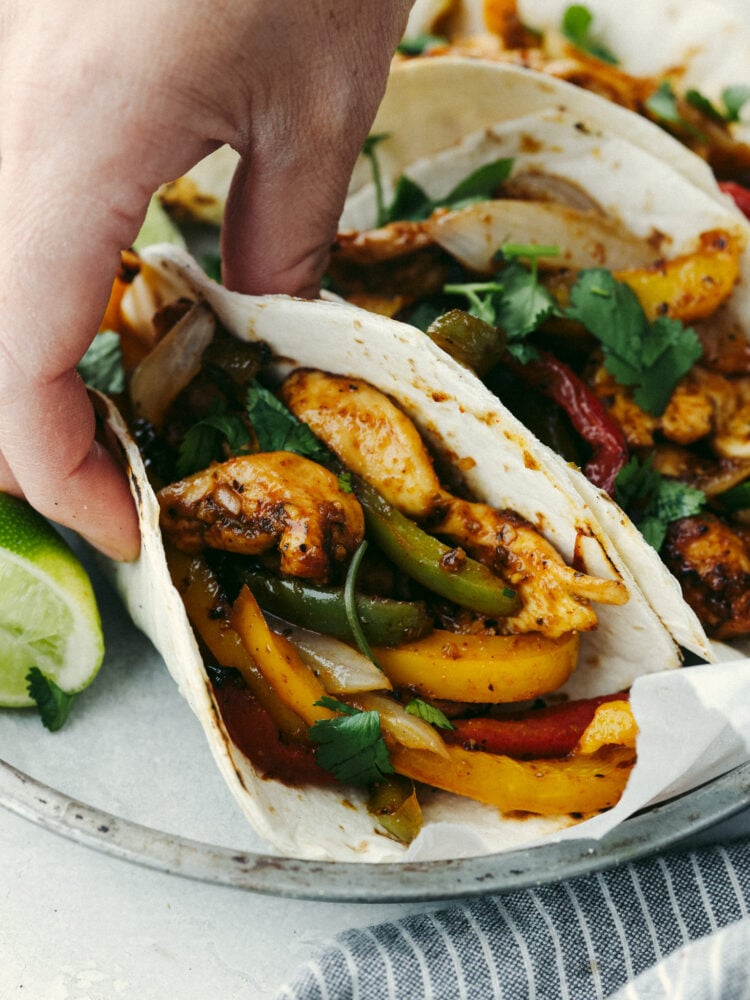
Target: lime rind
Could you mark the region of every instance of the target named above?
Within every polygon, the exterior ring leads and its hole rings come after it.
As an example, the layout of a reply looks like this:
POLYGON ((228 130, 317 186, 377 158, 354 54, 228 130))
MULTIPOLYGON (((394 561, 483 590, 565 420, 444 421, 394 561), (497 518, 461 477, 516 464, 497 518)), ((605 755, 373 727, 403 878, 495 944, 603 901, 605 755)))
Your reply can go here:
POLYGON ((60 535, 38 514, 16 499, 0 494, 0 707, 26 707, 34 704, 27 691, 26 676, 31 666, 36 666, 66 692, 75 693, 88 685, 100 668, 104 653, 104 645, 99 612, 91 583, 86 572, 60 535))

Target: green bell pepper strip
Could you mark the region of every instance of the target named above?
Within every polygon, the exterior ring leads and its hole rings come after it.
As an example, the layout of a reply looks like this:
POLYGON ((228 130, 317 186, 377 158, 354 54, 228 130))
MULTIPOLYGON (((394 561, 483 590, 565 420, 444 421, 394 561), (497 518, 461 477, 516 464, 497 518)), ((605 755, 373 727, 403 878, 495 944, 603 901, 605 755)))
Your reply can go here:
POLYGON ((376 544, 389 559, 413 580, 434 593, 456 604, 492 618, 509 616, 519 608, 518 595, 484 565, 468 557, 456 559, 456 550, 423 531, 418 525, 393 507, 370 485, 357 478, 353 487, 365 513, 367 537, 376 544))
MULTIPOLYGON (((233 566, 230 572, 235 578, 234 583, 247 583, 262 609, 303 627, 352 643, 355 639, 347 618, 343 587, 319 587, 291 577, 278 577, 255 571, 250 568, 233 566)), ((433 620, 423 602, 410 602, 357 594, 356 599, 357 614, 367 640, 374 645, 393 645, 420 638, 430 632, 433 626, 433 620)))

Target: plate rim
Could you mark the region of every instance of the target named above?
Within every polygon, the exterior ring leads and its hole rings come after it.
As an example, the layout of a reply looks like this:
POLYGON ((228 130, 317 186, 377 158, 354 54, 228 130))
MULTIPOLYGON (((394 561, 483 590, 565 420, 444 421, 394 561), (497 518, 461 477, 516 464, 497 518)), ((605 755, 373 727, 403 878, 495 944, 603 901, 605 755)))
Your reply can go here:
POLYGON ((483 856, 439 861, 382 863, 317 861, 240 850, 161 831, 92 806, 38 780, 0 759, 0 806, 55 834, 114 858, 179 877, 284 898, 335 902, 410 902, 452 900, 521 890, 593 873, 673 847, 680 841, 732 816, 750 805, 750 761, 745 763, 680 796, 635 814, 600 840, 569 840, 483 856))

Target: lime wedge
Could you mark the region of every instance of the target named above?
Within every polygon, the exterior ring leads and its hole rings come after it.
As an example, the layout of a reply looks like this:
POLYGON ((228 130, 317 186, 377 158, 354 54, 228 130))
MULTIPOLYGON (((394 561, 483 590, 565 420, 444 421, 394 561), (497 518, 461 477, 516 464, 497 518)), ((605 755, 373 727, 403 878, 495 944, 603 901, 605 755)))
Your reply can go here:
POLYGON ((94 678, 102 662, 104 647, 100 617, 90 580, 74 553, 44 518, 24 502, 0 492, 0 706, 18 707, 34 705, 27 691, 26 675, 34 665, 68 693, 79 691, 94 678))

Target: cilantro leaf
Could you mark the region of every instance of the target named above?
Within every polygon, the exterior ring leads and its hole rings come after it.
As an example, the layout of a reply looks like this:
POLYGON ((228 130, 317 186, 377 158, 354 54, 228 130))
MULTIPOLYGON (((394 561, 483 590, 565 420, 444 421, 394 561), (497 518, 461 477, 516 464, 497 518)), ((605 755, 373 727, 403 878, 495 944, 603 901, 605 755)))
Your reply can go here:
POLYGON ((539 284, 537 272, 537 256, 558 252, 556 247, 503 246, 499 252, 500 258, 522 256, 531 258, 531 268, 527 268, 513 259, 498 273, 496 281, 445 285, 443 291, 448 294, 461 294, 469 300, 469 312, 490 325, 501 328, 505 334, 507 350, 522 363, 537 356, 535 349, 523 341, 532 332, 548 317, 559 313, 558 307, 549 292, 539 284))
POLYGON ((206 253, 201 256, 200 260, 201 266, 207 276, 218 283, 222 282, 222 259, 220 254, 214 253, 206 253))
POLYGON ((750 100, 750 85, 733 85, 726 88, 722 91, 722 100, 726 109, 725 118, 727 122, 738 122, 740 119, 740 113, 745 104, 750 100))
POLYGON ((594 18, 591 12, 585 6, 577 4, 568 7, 563 14, 562 31, 565 37, 579 50, 612 65, 616 65, 619 61, 612 51, 594 37, 591 30, 594 18))
POLYGON ((405 175, 401 175, 397 183, 393 198, 390 204, 385 210, 381 226, 396 221, 420 221, 429 217, 432 212, 434 203, 419 185, 405 175))
POLYGON ((720 108, 699 91, 693 88, 686 90, 685 97, 687 102, 708 117, 720 123, 735 123, 739 121, 741 110, 750 98, 750 86, 744 85, 733 85, 722 90, 721 99, 724 108, 720 108))
POLYGON ((655 119, 661 124, 674 127, 695 136, 699 136, 699 131, 681 115, 679 108, 678 99, 669 80, 664 80, 654 92, 645 99, 644 106, 655 119))
POLYGON ((228 413, 226 405, 223 401, 215 400, 209 415, 195 424, 188 430, 180 444, 176 467, 177 476, 180 478, 207 467, 213 462, 224 458, 224 444, 232 455, 242 454, 250 440, 247 428, 239 417, 228 413))
POLYGON ((641 465, 634 456, 619 473, 615 482, 615 499, 629 514, 649 544, 658 551, 663 544, 669 524, 679 519, 699 513, 706 501, 705 493, 675 479, 664 477, 653 468, 649 460, 641 465))
POLYGON ((434 207, 445 207, 456 209, 472 202, 489 200, 503 183, 508 179, 513 163, 512 158, 502 158, 482 165, 457 184, 445 197, 435 201, 434 207))
POLYGON ((331 462, 331 454, 326 447, 319 442, 308 426, 298 420, 274 394, 255 381, 249 386, 247 394, 247 411, 255 432, 260 450, 266 452, 285 450, 298 454, 325 465, 331 462))
POLYGON ((86 384, 106 394, 114 394, 124 392, 125 380, 119 334, 112 331, 103 331, 96 335, 86 353, 77 366, 77 370, 86 384))
POLYGON ((317 704, 344 712, 342 716, 333 719, 317 720, 309 730, 310 737, 317 746, 315 753, 317 763, 343 783, 357 785, 369 785, 394 772, 381 732, 379 714, 375 711, 361 711, 324 696, 317 704))
POLYGON ((635 293, 628 285, 617 281, 606 269, 594 268, 582 271, 571 291, 571 305, 566 311, 567 316, 583 324, 603 345, 605 367, 620 385, 635 387, 634 398, 637 404, 652 415, 660 415, 664 410, 677 383, 689 370, 702 353, 702 347, 695 331, 668 317, 660 317, 650 323, 635 293))
POLYGON ((425 701, 419 698, 415 698, 406 705, 406 712, 419 718, 437 727, 448 730, 452 730, 456 728, 452 722, 448 719, 442 711, 425 701))
POLYGON ((750 479, 739 484, 720 494, 718 498, 724 508, 731 511, 750 509, 750 479))
POLYGON ((378 144, 388 138, 388 133, 371 133, 365 140, 362 147, 362 155, 369 160, 372 173, 376 199, 376 223, 379 227, 385 224, 386 211, 385 207, 384 194, 381 171, 376 149, 378 144))
MULTIPOLYGON (((508 177, 512 168, 513 160, 509 158, 503 158, 482 165, 466 177, 444 196, 433 199, 414 181, 404 175, 400 177, 395 189, 393 198, 389 206, 378 212, 378 226, 397 221, 420 221, 426 219, 438 208, 459 209, 476 202, 489 200, 508 177)), ((374 182, 377 190, 377 182, 374 175, 374 182)))
POLYGON ((689 88, 685 93, 685 99, 690 105, 706 116, 718 122, 722 123, 726 121, 725 115, 704 95, 699 91, 693 88, 689 88))
POLYGON ((456 284, 446 284, 443 288, 444 293, 452 295, 461 295, 468 299, 469 305, 468 312, 492 326, 497 326, 497 319, 500 302, 500 298, 504 291, 504 285, 496 280, 486 282, 475 282, 456 284))
POLYGON ((404 55, 411 56, 416 56, 421 55, 433 48, 437 47, 441 47, 447 44, 447 38, 427 33, 421 33, 411 38, 402 40, 397 46, 397 52, 404 55))
POLYGON ((683 124, 683 120, 678 110, 677 99, 670 81, 664 80, 659 86, 644 102, 646 108, 658 119, 674 124, 683 124))
POLYGON ((70 712, 75 696, 65 692, 49 677, 34 665, 26 675, 27 689, 29 695, 35 702, 43 724, 50 731, 57 731, 63 726, 70 712))
POLYGON ((539 284, 535 268, 529 270, 517 263, 512 263, 502 271, 502 277, 504 292, 498 303, 497 317, 499 325, 506 334, 508 351, 522 362, 536 356, 536 352, 528 345, 522 343, 525 337, 532 332, 548 317, 558 312, 557 306, 548 291, 539 284))

